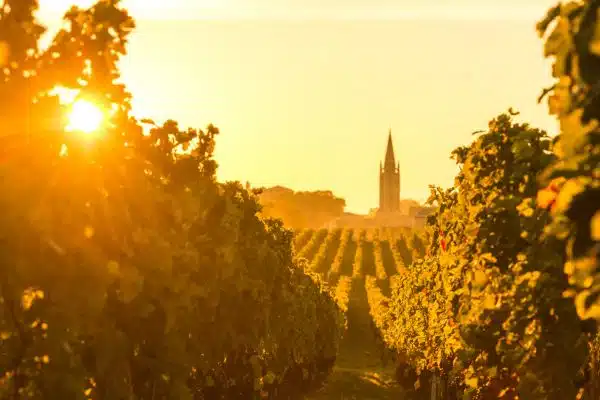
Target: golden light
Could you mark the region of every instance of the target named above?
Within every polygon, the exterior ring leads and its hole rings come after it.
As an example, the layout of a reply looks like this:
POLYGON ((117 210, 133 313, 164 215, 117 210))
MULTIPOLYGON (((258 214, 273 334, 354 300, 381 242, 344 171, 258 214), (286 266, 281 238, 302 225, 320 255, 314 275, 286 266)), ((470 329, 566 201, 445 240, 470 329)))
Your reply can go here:
POLYGON ((76 101, 72 105, 68 120, 67 130, 72 131, 80 131, 86 133, 93 133, 99 129, 104 119, 104 114, 100 108, 94 104, 86 100, 81 99, 76 101))
POLYGON ((71 89, 61 86, 56 86, 48 93, 53 96, 58 96, 60 104, 66 105, 71 104, 76 100, 78 95, 79 95, 80 91, 79 89, 71 89))
POLYGON ((3 66, 8 63, 9 55, 9 49, 8 44, 4 41, 0 41, 0 66, 3 66))

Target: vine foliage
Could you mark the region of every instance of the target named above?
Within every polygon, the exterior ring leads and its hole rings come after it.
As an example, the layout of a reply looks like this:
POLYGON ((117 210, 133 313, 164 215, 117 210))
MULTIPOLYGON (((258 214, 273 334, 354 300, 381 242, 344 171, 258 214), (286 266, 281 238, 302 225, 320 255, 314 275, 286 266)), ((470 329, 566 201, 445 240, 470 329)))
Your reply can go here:
POLYGON ((117 0, 102 0, 89 9, 72 8, 65 16, 65 26, 45 51, 36 47, 44 28, 35 20, 36 0, 6 0, 0 11, 0 40, 2 51, 0 75, 0 138, 3 150, 0 166, 0 330, 0 398, 131 399, 173 398, 182 399, 254 398, 261 397, 294 398, 320 384, 333 366, 344 321, 331 295, 292 258, 292 233, 276 220, 262 220, 257 196, 237 183, 217 183, 215 176, 217 165, 213 157, 218 128, 182 129, 173 120, 160 124, 131 118, 128 92, 119 82, 118 60, 125 52, 128 36, 136 24, 117 0), (68 108, 55 93, 57 86, 70 90, 102 107, 106 119, 97 133, 89 136, 67 129, 65 118, 68 108))
POLYGON ((551 209, 553 219, 547 229, 548 233, 565 241, 567 257, 564 268, 572 288, 567 294, 574 298, 578 314, 582 319, 594 318, 600 319, 600 218, 600 128, 598 124, 600 112, 600 1, 586 1, 563 3, 551 9, 537 27, 543 37, 547 32, 545 43, 545 55, 554 59, 552 73, 556 83, 543 93, 548 95, 549 112, 560 121, 560 133, 556 139, 554 149, 557 159, 543 175, 542 180, 546 186, 538 195, 540 206, 551 209))
MULTIPOLYGON (((429 202, 438 209, 429 219, 428 228, 431 239, 427 256, 413 263, 394 290, 391 303, 391 342, 402 356, 400 377, 410 377, 411 366, 422 378, 431 373, 441 374, 450 382, 455 396, 486 399, 491 398, 559 399, 574 398, 580 386, 572 374, 585 364, 587 339, 581 330, 573 304, 562 296, 567 284, 562 272, 563 253, 557 251, 556 240, 542 236, 550 213, 535 206, 538 173, 546 168, 555 158, 549 151, 551 142, 544 132, 513 121, 514 112, 510 110, 491 121, 487 132, 479 133, 471 145, 458 148, 452 153, 460 168, 453 188, 446 190, 433 187, 429 202)), ((417 386, 427 383, 419 379, 417 386)))

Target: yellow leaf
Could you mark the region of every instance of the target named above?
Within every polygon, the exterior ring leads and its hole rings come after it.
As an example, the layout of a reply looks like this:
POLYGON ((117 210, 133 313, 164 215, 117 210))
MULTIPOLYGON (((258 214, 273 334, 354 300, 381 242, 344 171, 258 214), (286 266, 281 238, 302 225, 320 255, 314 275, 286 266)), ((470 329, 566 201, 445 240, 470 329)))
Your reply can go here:
POLYGON ((485 272, 480 270, 476 270, 474 273, 474 284, 479 287, 483 286, 488 282, 488 278, 485 272))
POLYGON ((478 378, 476 377, 472 377, 474 378, 469 378, 465 380, 466 385, 473 388, 476 388, 478 384, 478 378))
MULTIPOLYGON (((600 26, 596 23, 593 36, 590 41, 589 47, 589 51, 597 56, 600 55, 600 26)), ((597 12, 597 18, 600 18, 600 9, 598 9, 597 12)))
POLYGON ((574 262, 570 261, 566 261, 564 265, 564 273, 567 275, 572 275, 575 269, 575 265, 574 262))
POLYGON ((33 302, 37 299, 43 299, 44 297, 44 292, 40 290, 36 290, 31 288, 27 288, 23 293, 21 300, 22 308, 25 310, 29 310, 33 304, 33 302))
POLYGON ((486 296, 483 303, 485 309, 494 309, 496 306, 496 299, 495 295, 489 294, 490 295, 486 295, 486 296))
POLYGON ((533 209, 528 207, 529 208, 525 208, 522 213, 523 216, 529 218, 527 217, 531 217, 533 215, 534 211, 533 209))
POLYGON ((596 54, 596 55, 600 55, 600 40, 596 39, 591 41, 589 46, 590 52, 596 54))
POLYGON ((582 320, 593 318, 593 319, 600 319, 600 305, 596 303, 586 305, 586 301, 588 297, 592 294, 589 290, 584 290, 578 294, 575 298, 575 304, 577 313, 582 320))
POLYGON ((561 189, 559 193, 556 198, 556 201, 551 212, 556 213, 560 213, 566 211, 569 207, 573 198, 585 190, 585 184, 580 180, 576 179, 572 179, 567 181, 561 189))
POLYGON ((549 207, 555 200, 557 193, 551 190, 547 189, 543 189, 539 191, 538 190, 536 201, 539 207, 545 209, 549 207))
POLYGON ((600 241, 600 211, 597 211, 591 220, 591 239, 595 241, 600 241))

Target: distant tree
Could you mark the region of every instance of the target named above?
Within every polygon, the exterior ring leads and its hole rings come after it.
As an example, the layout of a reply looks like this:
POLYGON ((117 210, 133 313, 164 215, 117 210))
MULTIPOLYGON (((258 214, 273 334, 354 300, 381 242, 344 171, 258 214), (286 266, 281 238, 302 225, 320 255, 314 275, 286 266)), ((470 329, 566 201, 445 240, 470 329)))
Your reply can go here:
POLYGON ((404 214, 409 214, 412 207, 420 207, 421 205, 418 201, 411 199, 402 199, 404 200, 400 200, 400 211, 404 214))
POLYGON ((266 217, 278 218, 282 219, 285 225, 290 228, 317 228, 321 227, 328 222, 343 215, 344 209, 346 204, 344 199, 334 196, 331 191, 297 192, 281 186, 260 189, 259 199, 263 207, 262 214, 266 217))

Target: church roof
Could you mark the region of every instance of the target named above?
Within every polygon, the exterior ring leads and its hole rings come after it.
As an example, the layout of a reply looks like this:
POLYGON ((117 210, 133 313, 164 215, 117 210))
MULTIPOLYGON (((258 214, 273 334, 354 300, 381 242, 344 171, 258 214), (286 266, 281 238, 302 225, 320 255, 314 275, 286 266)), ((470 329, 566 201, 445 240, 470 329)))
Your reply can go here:
POLYGON ((390 165, 395 166, 396 162, 395 163, 395 158, 393 146, 391 133, 391 129, 390 128, 388 139, 385 158, 385 165, 390 165))

